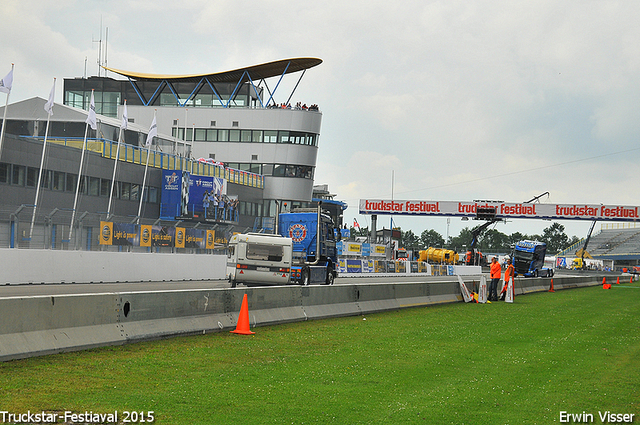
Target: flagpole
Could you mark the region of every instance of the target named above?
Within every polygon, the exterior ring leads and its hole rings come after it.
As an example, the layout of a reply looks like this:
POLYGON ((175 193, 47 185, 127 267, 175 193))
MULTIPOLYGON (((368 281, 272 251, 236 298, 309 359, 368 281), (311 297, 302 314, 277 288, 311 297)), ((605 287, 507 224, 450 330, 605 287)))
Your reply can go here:
POLYGON ((139 207, 137 217, 137 222, 139 225, 140 221, 140 218, 142 206, 144 195, 144 191, 146 183, 147 173, 149 161, 150 153, 150 147, 151 146, 147 147, 147 158, 146 162, 144 175, 142 188, 141 192, 140 197, 139 207))
POLYGON ((73 206, 69 232, 69 236, 68 238, 70 244, 73 231, 73 226, 75 218, 76 212, 77 200, 79 192, 81 181, 81 174, 83 165, 87 136, 88 132, 89 124, 86 125, 83 144, 80 164, 79 168, 78 179, 76 187, 74 202, 73 206))
POLYGON ((111 188, 108 206, 107 213, 107 221, 111 217, 111 210, 115 181, 117 166, 119 158, 119 153, 122 134, 122 128, 120 128, 117 144, 116 155, 114 166, 113 174, 111 184, 111 188))
POLYGON ((115 160, 112 180, 111 184, 111 188, 107 213, 107 220, 111 217, 111 212, 112 200, 114 191, 116 172, 117 166, 119 159, 119 153, 123 131, 126 127, 128 118, 127 115, 126 102, 125 98, 124 105, 124 109, 123 113, 122 122, 119 133, 115 160))
MULTIPOLYGON (((10 87, 7 93, 5 106, 3 119, 2 124, 2 128, 0 132, 0 158, 1 160, 2 152, 2 148, 3 144, 6 125, 6 119, 8 107, 10 92, 10 87)), ((12 64, 12 66, 10 74, 13 75, 14 64, 12 64)))
MULTIPOLYGON (((95 108, 93 90, 92 91, 91 100, 88 117, 86 123, 84 138, 82 149, 81 158, 79 167, 78 178, 73 206, 68 239, 70 244, 73 231, 73 227, 76 213, 77 202, 79 193, 79 189, 81 184, 83 164, 86 150, 87 138, 90 121, 95 122, 95 108)), ((92 128, 96 129, 93 123, 92 128)))
POLYGON ((157 109, 154 113, 154 118, 148 134, 146 143, 145 144, 147 148, 147 156, 144 175, 142 189, 140 195, 140 199, 138 212, 137 217, 137 222, 139 225, 141 215, 142 205, 144 197, 144 191, 146 183, 147 173, 149 161, 150 153, 150 149, 152 144, 153 136, 157 135, 156 115, 157 109))
POLYGON ((50 119, 52 112, 54 100, 55 86, 56 78, 54 78, 53 88, 50 93, 49 100, 45 105, 45 109, 47 110, 48 114, 42 153, 40 166, 37 185, 36 188, 36 192, 29 235, 29 240, 31 240, 35 221, 37 207, 44 163, 46 148, 48 133, 49 131, 50 119))

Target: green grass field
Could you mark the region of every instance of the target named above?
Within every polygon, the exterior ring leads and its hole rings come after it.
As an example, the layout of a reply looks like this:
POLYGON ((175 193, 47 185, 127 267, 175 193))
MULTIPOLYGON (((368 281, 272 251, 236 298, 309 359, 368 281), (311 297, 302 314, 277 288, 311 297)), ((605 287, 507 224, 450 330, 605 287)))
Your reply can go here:
POLYGON ((0 363, 0 410, 12 412, 66 411, 104 413, 116 411, 154 412, 155 423, 162 424, 505 424, 559 424, 561 411, 593 414, 595 423, 601 423, 597 412, 635 413, 634 422, 640 424, 640 285, 626 283, 605 291, 601 286, 517 296, 514 304, 447 304, 369 315, 255 328, 254 336, 242 336, 223 332, 0 363))

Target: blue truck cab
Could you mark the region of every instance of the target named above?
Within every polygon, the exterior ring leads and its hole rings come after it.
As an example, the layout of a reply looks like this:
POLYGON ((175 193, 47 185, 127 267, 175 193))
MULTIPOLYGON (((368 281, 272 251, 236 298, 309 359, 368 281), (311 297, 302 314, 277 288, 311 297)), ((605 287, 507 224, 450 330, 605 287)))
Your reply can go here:
POLYGON ((333 221, 330 216, 314 209, 310 210, 297 210, 293 212, 279 214, 278 231, 280 235, 293 241, 293 248, 291 272, 291 282, 306 285, 313 283, 333 284, 336 276, 337 253, 336 246, 336 234, 333 221))
POLYGON ((553 277, 553 270, 549 268, 544 268, 544 261, 547 247, 546 243, 536 241, 524 240, 516 243, 513 253, 512 259, 516 275, 522 275, 526 277, 540 277, 544 276, 549 277, 553 277))

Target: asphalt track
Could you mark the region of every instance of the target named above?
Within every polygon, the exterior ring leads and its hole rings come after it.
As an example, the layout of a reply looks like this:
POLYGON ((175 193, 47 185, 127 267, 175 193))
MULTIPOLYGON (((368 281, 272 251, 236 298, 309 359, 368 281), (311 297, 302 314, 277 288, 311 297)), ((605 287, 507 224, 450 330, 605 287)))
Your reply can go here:
MULTIPOLYGON (((60 284, 38 284, 6 285, 0 286, 0 298, 17 297, 74 295, 87 294, 115 293, 152 292, 181 291, 231 288, 229 282, 225 280, 209 280, 205 281, 178 281, 144 282, 97 283, 83 284, 70 283, 60 284)), ((416 283, 457 282, 457 276, 452 276, 403 275, 399 276, 339 277, 335 280, 335 285, 341 285, 358 283, 362 284, 391 283, 416 283)), ((582 273, 564 271, 561 275, 566 276, 572 275, 576 276, 582 273)), ((473 278, 470 276, 464 280, 473 278)), ((237 288, 243 288, 240 284, 237 288)))

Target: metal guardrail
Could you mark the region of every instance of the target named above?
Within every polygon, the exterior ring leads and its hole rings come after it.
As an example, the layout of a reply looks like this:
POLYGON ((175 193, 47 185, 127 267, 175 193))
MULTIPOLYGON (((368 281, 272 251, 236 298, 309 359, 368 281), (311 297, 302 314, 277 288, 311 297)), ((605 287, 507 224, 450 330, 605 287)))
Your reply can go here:
MULTIPOLYGON (((246 171, 229 168, 219 165, 202 162, 195 159, 157 151, 151 151, 149 158, 149 166, 155 168, 177 170, 185 170, 195 175, 224 178, 231 183, 263 189, 264 185, 264 176, 246 171)), ((119 154, 119 160, 135 164, 145 165, 149 154, 147 149, 122 143, 119 154)), ((98 153, 105 158, 116 159, 117 142, 102 138, 95 139, 87 139, 87 150, 98 153)), ((73 148, 82 149, 84 140, 82 138, 72 137, 63 138, 57 137, 49 137, 47 142, 73 148)), ((22 138, 36 140, 44 140, 40 137, 33 137, 21 136, 22 138)))

